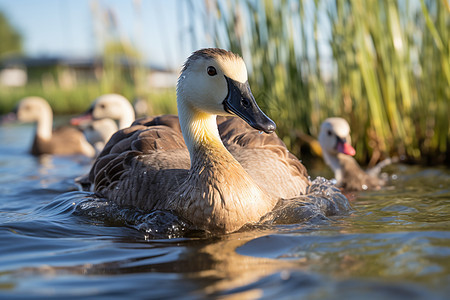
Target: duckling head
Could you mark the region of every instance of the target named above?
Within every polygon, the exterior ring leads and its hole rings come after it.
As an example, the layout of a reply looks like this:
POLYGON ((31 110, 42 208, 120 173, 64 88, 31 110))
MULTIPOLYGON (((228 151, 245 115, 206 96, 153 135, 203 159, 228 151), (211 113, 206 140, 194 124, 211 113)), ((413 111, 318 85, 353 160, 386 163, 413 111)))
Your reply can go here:
POLYGON ((135 115, 133 108, 129 101, 124 96, 117 94, 104 94, 95 99, 89 109, 84 113, 78 116, 71 119, 71 125, 82 126, 88 124, 93 120, 100 120, 108 118, 114 120, 118 121, 124 118, 130 119, 129 124, 126 124, 128 127, 134 119, 135 115))
POLYGON ((40 97, 36 97, 32 96, 33 97, 27 97, 22 99, 19 103, 15 109, 16 119, 19 121, 28 123, 29 122, 35 122, 41 119, 42 117, 52 113, 51 108, 47 101, 40 97))
POLYGON ((322 124, 319 136, 319 142, 324 152, 334 155, 336 155, 339 153, 343 153, 351 156, 355 155, 355 149, 351 146, 350 127, 347 121, 342 118, 335 117, 326 119, 322 124))
POLYGON ((275 123, 263 113, 257 104, 249 86, 246 66, 242 58, 234 53, 224 50, 216 48, 200 49, 193 53, 187 60, 181 72, 177 86, 177 95, 179 111, 186 107, 195 112, 226 116, 238 116, 255 129, 269 133, 275 131, 276 127, 275 123))
POLYGON ((90 109, 93 119, 97 120, 107 118, 118 120, 122 117, 125 112, 124 110, 129 109, 134 115, 130 102, 124 97, 118 94, 105 94, 95 99, 90 109))

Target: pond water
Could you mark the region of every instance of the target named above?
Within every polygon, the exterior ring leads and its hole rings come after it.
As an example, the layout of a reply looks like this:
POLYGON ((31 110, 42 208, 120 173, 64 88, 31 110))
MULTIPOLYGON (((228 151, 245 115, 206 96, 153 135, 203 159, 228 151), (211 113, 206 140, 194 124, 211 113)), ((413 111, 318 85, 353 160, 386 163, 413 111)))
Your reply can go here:
MULTIPOLYGON (((450 293, 450 170, 443 168, 423 168, 415 166, 395 165, 387 169, 392 182, 381 191, 364 192, 350 195, 353 211, 343 216, 288 225, 272 225, 218 237, 167 238, 149 234, 149 230, 131 226, 120 219, 103 218, 97 214, 80 213, 80 209, 94 201, 89 193, 77 192, 73 179, 89 170, 90 160, 82 157, 33 157, 27 152, 32 140, 32 126, 0 126, 0 298, 11 299, 65 299, 86 297, 110 299, 118 298, 149 299, 177 298, 190 299, 219 298, 230 299, 446 299, 450 293)), ((321 170, 312 170, 311 174, 320 174, 321 170)))

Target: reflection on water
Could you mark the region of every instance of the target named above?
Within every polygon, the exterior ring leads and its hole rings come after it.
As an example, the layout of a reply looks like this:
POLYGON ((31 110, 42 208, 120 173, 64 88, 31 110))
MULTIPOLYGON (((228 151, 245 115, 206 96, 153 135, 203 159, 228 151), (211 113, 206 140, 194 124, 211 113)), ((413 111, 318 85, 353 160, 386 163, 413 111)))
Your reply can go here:
POLYGON ((40 159, 29 156, 27 152, 31 137, 29 126, 0 127, 0 246, 0 298, 78 298, 87 296, 109 298, 172 298, 293 299, 445 299, 450 291, 450 170, 441 168, 425 168, 397 165, 386 170, 392 179, 389 186, 382 190, 348 195, 352 200, 352 209, 346 214, 329 218, 317 215, 302 218, 291 224, 292 216, 286 213, 286 207, 303 212, 305 199, 285 204, 274 218, 262 225, 224 236, 209 237, 196 232, 185 235, 186 223, 174 216, 161 212, 149 214, 118 208, 87 193, 76 192, 72 179, 89 171, 90 160, 80 157, 44 157, 40 159))

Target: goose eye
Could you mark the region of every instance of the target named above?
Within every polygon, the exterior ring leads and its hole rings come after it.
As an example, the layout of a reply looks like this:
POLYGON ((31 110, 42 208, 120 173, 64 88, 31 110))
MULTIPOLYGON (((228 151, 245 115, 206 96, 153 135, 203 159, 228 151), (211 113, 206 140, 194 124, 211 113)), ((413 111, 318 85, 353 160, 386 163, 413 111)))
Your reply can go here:
POLYGON ((208 75, 213 76, 215 76, 217 73, 216 69, 212 66, 209 66, 207 69, 207 71, 208 75))
POLYGON ((101 104, 99 105, 100 109, 105 109, 105 104, 101 104))
POLYGON ((333 133, 329 130, 328 129, 327 133, 330 137, 332 134, 333 133))

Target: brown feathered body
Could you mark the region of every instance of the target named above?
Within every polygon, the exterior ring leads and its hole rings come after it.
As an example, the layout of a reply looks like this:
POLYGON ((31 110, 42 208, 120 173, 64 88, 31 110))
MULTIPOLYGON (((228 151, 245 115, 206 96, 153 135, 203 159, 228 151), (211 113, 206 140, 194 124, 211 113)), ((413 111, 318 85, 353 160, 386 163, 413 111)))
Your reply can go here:
POLYGON ((38 97, 26 97, 20 101, 15 111, 16 119, 23 122, 32 123, 36 123, 36 131, 33 143, 31 149, 31 154, 36 155, 46 154, 67 155, 82 154, 91 157, 95 155, 95 150, 88 142, 81 131, 75 128, 66 126, 55 130, 52 129, 53 125, 53 113, 51 108, 45 99, 38 97))
POLYGON ((87 142, 82 132, 75 128, 71 127, 61 127, 53 131, 50 139, 42 139, 39 135, 35 135, 31 150, 31 154, 36 155, 48 154, 61 155, 73 155, 80 154, 85 155, 90 157, 93 156, 93 149, 87 142))
POLYGON ((199 156, 191 168, 189 153, 184 142, 177 116, 167 115, 137 120, 131 127, 117 132, 108 143, 91 170, 90 181, 95 183, 95 191, 121 205, 130 205, 145 210, 164 209, 171 210, 191 221, 195 227, 228 232, 238 229, 246 223, 258 221, 260 217, 271 210, 280 198, 291 198, 304 193, 308 182, 306 170, 299 160, 289 152, 284 144, 275 134, 263 135, 238 118, 219 118, 218 125, 220 135, 227 150, 219 151, 214 147, 201 146, 196 152, 199 156), (259 189, 257 198, 252 201, 245 196, 259 189))
POLYGON ((177 83, 177 105, 179 117, 167 115, 135 122, 132 126, 115 133, 91 169, 89 181, 94 184, 93 190, 101 195, 122 205, 137 207, 146 210, 169 210, 182 217, 196 229, 225 233, 237 230, 247 223, 257 222, 266 214, 272 210, 282 197, 293 197, 303 194, 309 182, 304 168, 298 160, 290 154, 280 139, 274 134, 275 124, 260 110, 250 90, 245 64, 239 56, 225 50, 212 48, 196 51, 186 61, 177 83), (260 135, 258 129, 272 135, 260 135), (229 119, 216 116, 235 116, 229 119))
POLYGON ((371 190, 378 189, 387 183, 376 175, 370 174, 363 170, 358 163, 354 158, 350 156, 345 154, 339 153, 337 156, 341 170, 341 179, 338 183, 339 187, 346 191, 352 191, 371 190))

